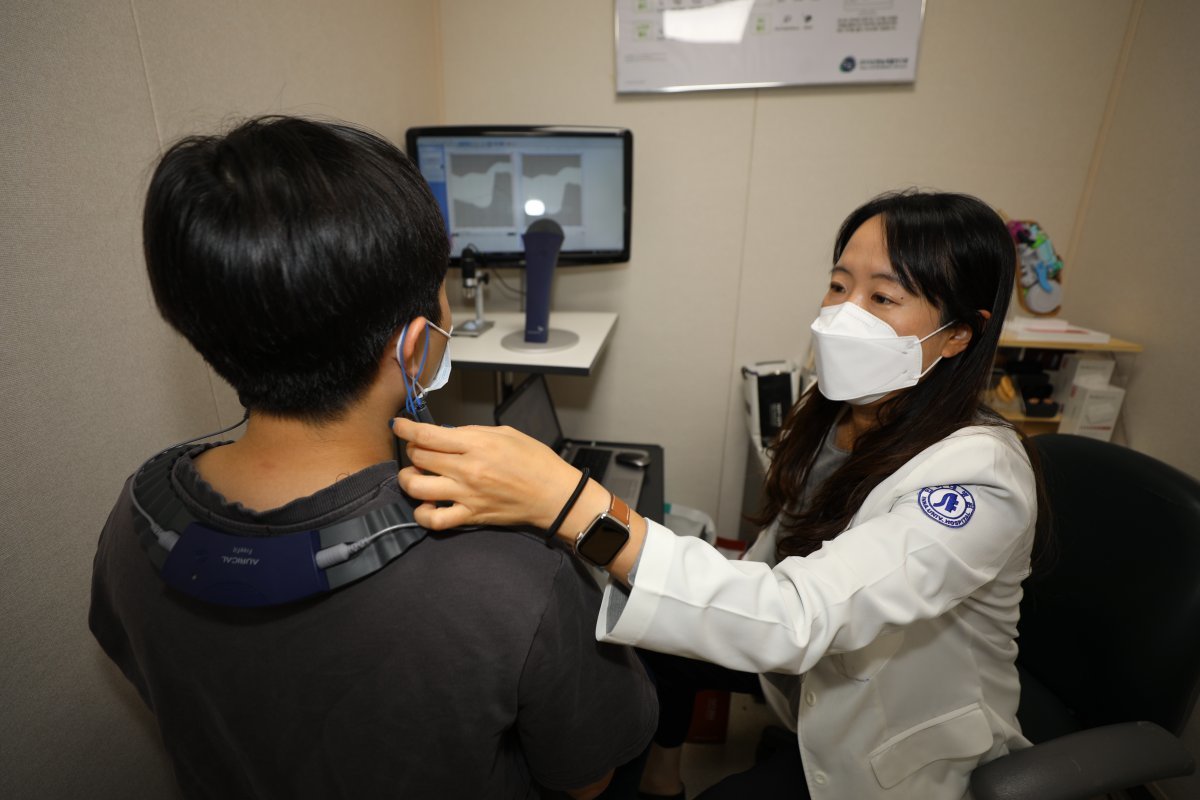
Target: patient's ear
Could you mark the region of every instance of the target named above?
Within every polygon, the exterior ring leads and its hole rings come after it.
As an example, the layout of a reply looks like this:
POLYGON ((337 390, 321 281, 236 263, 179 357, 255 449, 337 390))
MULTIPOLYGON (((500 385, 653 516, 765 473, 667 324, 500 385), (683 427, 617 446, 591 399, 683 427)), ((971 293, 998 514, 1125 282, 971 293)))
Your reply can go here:
POLYGON ((394 367, 398 367, 397 356, 397 346, 400 346, 400 355, 406 373, 411 376, 416 375, 420 367, 420 363, 424 349, 427 321, 425 317, 415 317, 406 327, 402 326, 395 331, 389 341, 387 349, 383 357, 385 366, 390 363, 394 367))

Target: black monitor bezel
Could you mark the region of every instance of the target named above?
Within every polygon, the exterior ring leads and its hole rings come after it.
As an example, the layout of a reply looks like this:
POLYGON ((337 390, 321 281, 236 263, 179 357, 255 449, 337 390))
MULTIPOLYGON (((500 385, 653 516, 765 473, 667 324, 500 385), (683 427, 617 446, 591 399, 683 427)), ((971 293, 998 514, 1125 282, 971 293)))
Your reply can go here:
MULTIPOLYGON (((559 256, 559 265, 579 265, 624 263, 629 261, 631 248, 633 136, 629 129, 609 127, 529 125, 440 125, 411 127, 406 132, 406 153, 419 168, 417 146, 421 137, 470 136, 484 137, 493 136, 546 136, 576 138, 618 138, 623 140, 623 244, 619 250, 563 250, 559 256)), ((506 266, 523 266, 523 254, 518 252, 487 252, 479 254, 482 263, 506 266)), ((450 256, 450 266, 460 266, 462 257, 450 256)))

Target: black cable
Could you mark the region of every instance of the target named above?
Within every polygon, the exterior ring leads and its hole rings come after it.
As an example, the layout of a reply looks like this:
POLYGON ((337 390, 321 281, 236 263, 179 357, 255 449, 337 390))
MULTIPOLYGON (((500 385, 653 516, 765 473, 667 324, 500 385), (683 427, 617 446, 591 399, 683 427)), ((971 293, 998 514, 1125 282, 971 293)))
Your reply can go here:
POLYGON ((514 288, 507 283, 500 274, 498 270, 493 269, 492 273, 496 278, 499 284, 510 293, 517 296, 523 296, 527 293, 518 288, 514 288))

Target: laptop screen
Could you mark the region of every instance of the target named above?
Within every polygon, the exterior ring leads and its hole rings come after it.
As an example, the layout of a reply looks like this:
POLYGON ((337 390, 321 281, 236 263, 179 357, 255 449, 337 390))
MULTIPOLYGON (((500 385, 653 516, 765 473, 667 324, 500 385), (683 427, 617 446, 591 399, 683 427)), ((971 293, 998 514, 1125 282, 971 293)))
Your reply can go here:
POLYGON ((540 441, 558 452, 564 443, 561 431, 547 386, 543 376, 535 373, 525 380, 495 411, 495 420, 497 425, 507 425, 540 441))

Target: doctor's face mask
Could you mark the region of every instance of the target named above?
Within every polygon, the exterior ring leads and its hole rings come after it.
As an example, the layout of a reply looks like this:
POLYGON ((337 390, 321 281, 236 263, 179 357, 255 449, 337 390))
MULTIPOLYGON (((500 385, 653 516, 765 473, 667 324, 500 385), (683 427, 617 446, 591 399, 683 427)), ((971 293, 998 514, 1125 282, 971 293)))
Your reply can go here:
POLYGON ((877 401, 893 391, 913 386, 941 360, 940 355, 924 370, 922 342, 955 323, 948 323, 923 337, 898 335, 889 324, 852 302, 846 302, 822 308, 817 319, 810 326, 814 336, 815 354, 818 389, 827 399, 865 405, 877 401))

